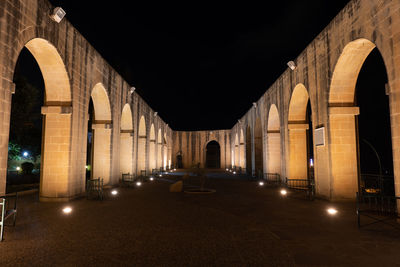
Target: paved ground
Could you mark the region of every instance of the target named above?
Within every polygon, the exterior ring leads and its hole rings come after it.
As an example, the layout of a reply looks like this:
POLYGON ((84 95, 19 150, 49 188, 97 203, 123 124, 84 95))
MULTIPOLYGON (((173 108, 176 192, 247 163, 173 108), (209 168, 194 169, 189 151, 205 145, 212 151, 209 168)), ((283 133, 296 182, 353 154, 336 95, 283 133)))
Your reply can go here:
POLYGON ((400 266, 400 233, 384 226, 361 230, 357 228, 353 204, 334 204, 340 210, 336 217, 327 216, 325 209, 333 204, 320 200, 310 202, 300 196, 296 197, 281 198, 276 189, 258 187, 256 183, 217 175, 207 181, 207 186, 216 189, 216 193, 209 195, 189 195, 181 193, 168 193, 168 181, 148 182, 141 189, 121 188, 117 197, 109 196, 102 202, 82 199, 70 202, 73 212, 67 216, 60 212, 66 204, 60 203, 39 203, 36 196, 26 196, 21 199, 16 228, 7 228, 5 235, 6 240, 0 244, 0 266, 269 266, 400 266))

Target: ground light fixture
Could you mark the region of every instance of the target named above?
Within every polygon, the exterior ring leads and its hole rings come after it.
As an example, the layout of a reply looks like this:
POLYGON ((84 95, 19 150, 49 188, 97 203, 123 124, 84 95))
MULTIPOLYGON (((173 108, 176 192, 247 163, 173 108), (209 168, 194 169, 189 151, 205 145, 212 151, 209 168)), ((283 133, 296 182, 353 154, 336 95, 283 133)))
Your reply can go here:
POLYGON ((152 181, 155 179, 152 177, 150 177, 149 180, 152 181))
POLYGON ((259 186, 264 186, 264 182, 262 181, 260 181, 259 184, 259 186))
POLYGON ((286 196, 287 195, 287 191, 285 189, 281 189, 280 193, 282 196, 286 196))
POLYGON ((176 171, 176 168, 174 168, 174 171, 176 171))
POLYGON ((330 207, 332 208, 328 208, 327 211, 329 215, 333 215, 332 216, 337 214, 338 213, 337 209, 330 207))
POLYGON ((118 191, 116 190, 112 190, 111 193, 113 195, 117 195, 118 193, 118 191))
POLYGON ((136 183, 137 186, 141 186, 142 183, 139 181, 137 182, 136 183))
POLYGON ((236 174, 236 171, 234 171, 233 174, 236 174))
POLYGON ((70 214, 72 212, 72 208, 69 206, 65 207, 64 207, 62 211, 64 214, 70 214))

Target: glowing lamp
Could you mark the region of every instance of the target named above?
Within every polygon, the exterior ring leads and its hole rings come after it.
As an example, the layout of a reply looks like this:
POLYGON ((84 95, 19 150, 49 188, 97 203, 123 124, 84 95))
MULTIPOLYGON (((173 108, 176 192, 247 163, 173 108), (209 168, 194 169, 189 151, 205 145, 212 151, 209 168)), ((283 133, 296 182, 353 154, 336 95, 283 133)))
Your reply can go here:
POLYGON ((137 182, 136 183, 137 186, 141 186, 141 182, 139 181, 137 182))
POLYGON ((287 191, 284 189, 283 188, 280 192, 280 193, 282 196, 286 196, 287 195, 287 191))
POLYGON ((334 208, 328 208, 327 211, 329 215, 335 215, 339 212, 334 208))
POLYGON ((264 182, 262 181, 260 181, 259 184, 260 186, 264 186, 264 182))
POLYGON ((17 168, 16 166, 16 170, 19 171, 22 169, 18 166, 17 168))
POLYGON ((66 207, 62 210, 64 214, 68 214, 72 212, 72 208, 68 206, 66 207))
POLYGON ((118 191, 116 190, 112 190, 111 193, 113 195, 117 195, 118 193, 118 191))
POLYGON ((233 174, 236 174, 236 171, 234 171, 233 174))
POLYGON ((152 177, 150 177, 149 180, 152 181, 155 179, 152 177))

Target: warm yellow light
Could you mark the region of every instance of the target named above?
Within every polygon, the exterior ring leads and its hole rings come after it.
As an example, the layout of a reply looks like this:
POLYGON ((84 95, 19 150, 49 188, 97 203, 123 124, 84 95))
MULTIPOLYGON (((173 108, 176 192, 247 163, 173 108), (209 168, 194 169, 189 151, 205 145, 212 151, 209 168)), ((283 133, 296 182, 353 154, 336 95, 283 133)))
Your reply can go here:
POLYGON ((72 208, 70 207, 66 207, 62 210, 64 214, 68 214, 72 212, 72 208))
POLYGON ((118 191, 116 190, 112 190, 111 193, 113 195, 117 195, 118 193, 118 191))
POLYGON ((155 179, 152 177, 149 178, 151 182, 152 181, 155 179))
POLYGON ((174 168, 174 171, 176 171, 176 168, 174 168))
POLYGON ((229 171, 228 167, 227 169, 226 167, 226 171, 229 171))
POLYGON ((287 191, 284 189, 283 188, 280 192, 282 196, 283 194, 283 196, 287 195, 287 191))
POLYGON ((162 174, 160 174, 159 177, 162 177, 162 174))
POLYGON ((18 166, 17 168, 16 166, 16 170, 19 171, 22 169, 18 166))
POLYGON ((327 210, 328 214, 333 215, 335 215, 339 212, 334 208, 328 208, 327 210))
POLYGON ((136 184, 137 186, 141 186, 141 182, 137 182, 136 184))
POLYGON ((261 186, 265 185, 264 184, 264 182, 260 181, 259 184, 261 186))

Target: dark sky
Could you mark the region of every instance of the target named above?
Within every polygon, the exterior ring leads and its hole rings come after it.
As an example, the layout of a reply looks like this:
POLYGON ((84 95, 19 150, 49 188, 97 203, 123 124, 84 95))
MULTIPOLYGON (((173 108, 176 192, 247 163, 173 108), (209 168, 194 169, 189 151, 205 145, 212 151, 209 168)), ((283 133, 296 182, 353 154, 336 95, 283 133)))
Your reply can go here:
POLYGON ((274 1, 272 6, 269 1, 263 1, 264 5, 259 6, 243 1, 237 4, 222 4, 188 1, 184 4, 175 4, 167 0, 162 4, 151 1, 106 1, 51 0, 53 5, 62 7, 67 13, 66 17, 75 27, 130 84, 136 87, 139 94, 175 130, 230 129, 260 97, 287 67, 286 63, 298 55, 349 1, 341 0, 274 1))

